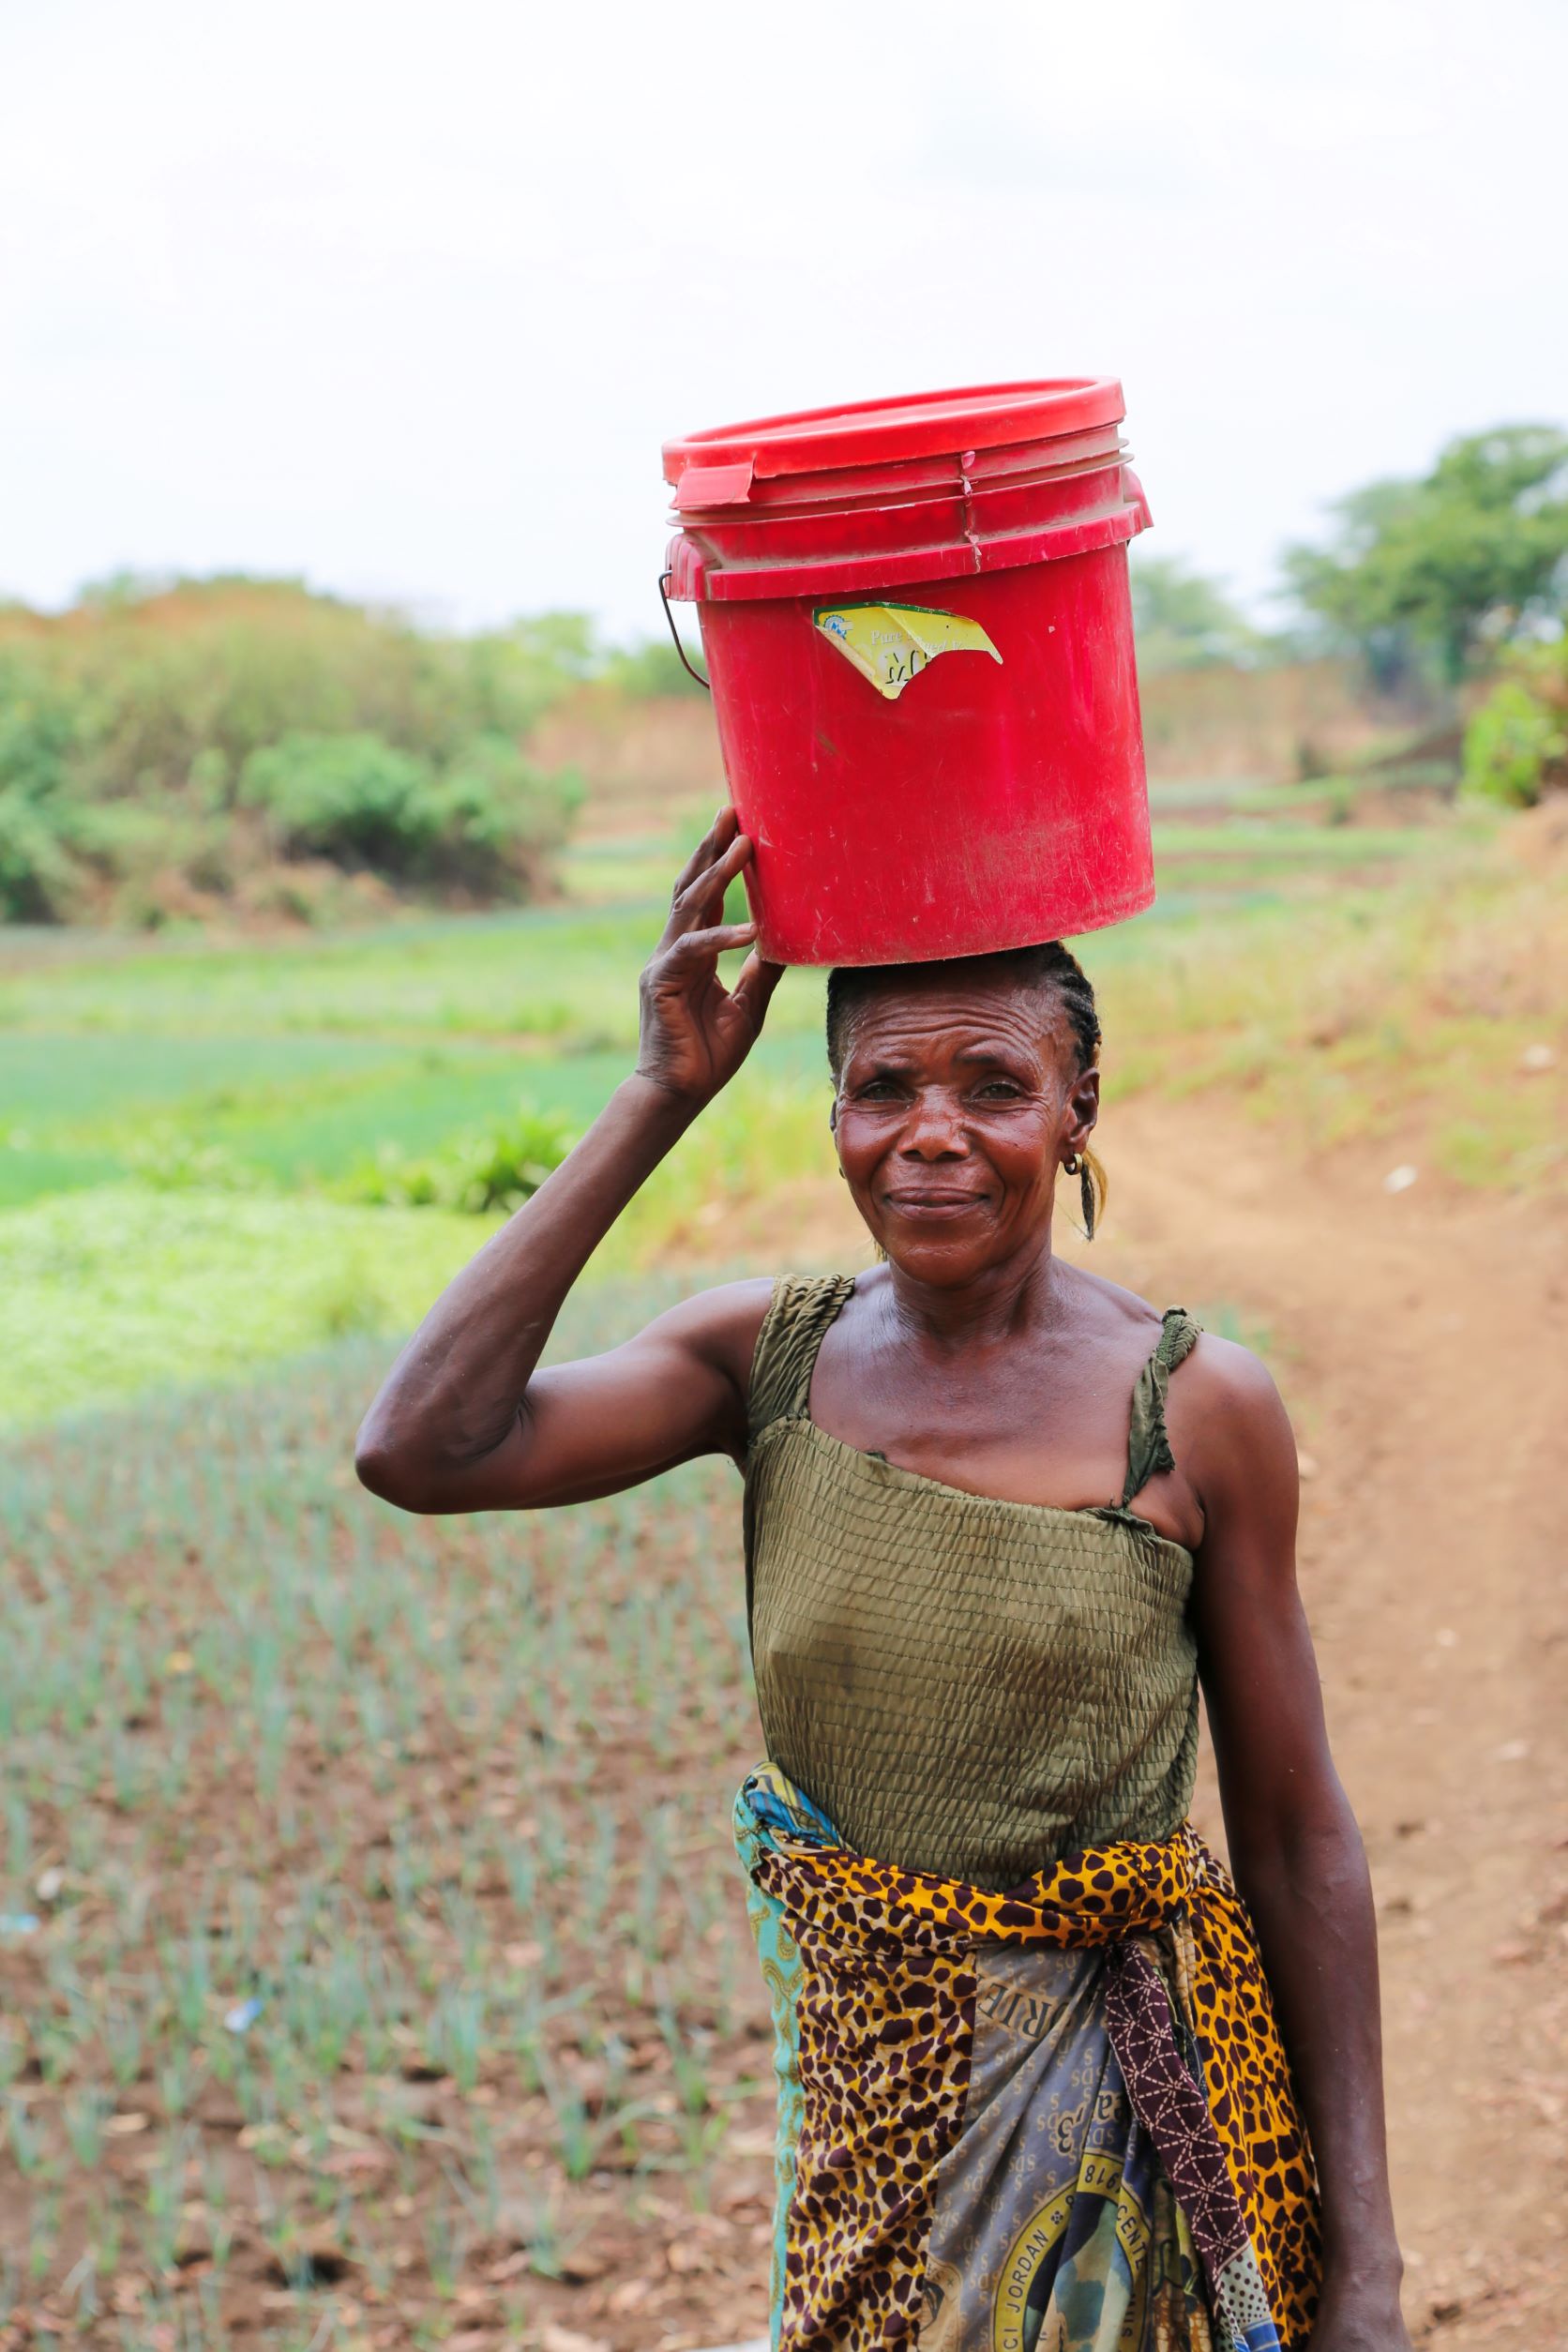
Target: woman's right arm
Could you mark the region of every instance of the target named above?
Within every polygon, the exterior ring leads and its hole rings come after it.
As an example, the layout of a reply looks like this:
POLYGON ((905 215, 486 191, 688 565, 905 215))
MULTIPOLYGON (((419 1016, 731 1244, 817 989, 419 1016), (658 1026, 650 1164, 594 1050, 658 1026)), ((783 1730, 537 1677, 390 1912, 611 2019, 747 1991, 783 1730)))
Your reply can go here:
POLYGON ((701 1453, 745 1449, 746 1369, 769 1294, 767 1283, 746 1282, 708 1292, 660 1317, 634 1340, 604 1355, 539 1372, 536 1365, 563 1302, 593 1252, 644 1181, 741 1063, 754 1042, 780 971, 751 955, 731 991, 717 977, 719 953, 751 942, 754 926, 719 923, 725 888, 750 857, 750 844, 726 808, 677 882, 669 924, 642 979, 639 1063, 573 1153, 444 1291, 388 1375, 360 1429, 355 1466, 365 1485, 407 1511, 440 1513, 564 1503, 618 1490, 701 1453))

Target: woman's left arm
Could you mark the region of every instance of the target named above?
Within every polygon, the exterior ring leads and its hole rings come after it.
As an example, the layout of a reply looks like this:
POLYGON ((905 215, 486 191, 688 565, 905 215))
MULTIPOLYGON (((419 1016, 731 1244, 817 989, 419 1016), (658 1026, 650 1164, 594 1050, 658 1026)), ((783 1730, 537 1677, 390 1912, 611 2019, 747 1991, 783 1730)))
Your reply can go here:
POLYGON ((1207 1336, 1172 1387, 1170 1422, 1177 1456, 1203 1508, 1205 1531, 1197 1557, 1193 1609, 1233 1876, 1252 1915, 1317 2162, 1324 2232, 1324 2286, 1311 2352, 1410 2352, 1398 2302, 1401 2267, 1388 2184, 1375 1917, 1364 1844, 1329 1752, 1317 1666, 1295 1577, 1299 1463, 1291 1427, 1270 1375, 1247 1350, 1207 1336))

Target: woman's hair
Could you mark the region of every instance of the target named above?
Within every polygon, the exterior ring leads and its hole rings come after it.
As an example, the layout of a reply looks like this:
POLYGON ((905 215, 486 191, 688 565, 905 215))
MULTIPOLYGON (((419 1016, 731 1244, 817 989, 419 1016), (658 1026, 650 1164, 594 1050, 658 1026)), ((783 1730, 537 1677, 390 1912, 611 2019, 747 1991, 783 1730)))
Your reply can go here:
MULTIPOLYGON (((1060 941, 964 958, 985 980, 990 978, 1048 996, 1064 1012, 1076 1048, 1078 1077, 1097 1064, 1102 1034, 1092 985, 1077 958, 1060 941)), ((861 1003, 882 988, 905 983, 927 968, 917 965, 834 968, 829 973, 826 997, 826 1045, 830 1068, 836 1083, 840 1078, 851 1021, 861 1003)), ((1081 1154, 1094 1198, 1094 1226, 1099 1225, 1108 1193, 1107 1176, 1096 1155, 1087 1150, 1081 1154)))

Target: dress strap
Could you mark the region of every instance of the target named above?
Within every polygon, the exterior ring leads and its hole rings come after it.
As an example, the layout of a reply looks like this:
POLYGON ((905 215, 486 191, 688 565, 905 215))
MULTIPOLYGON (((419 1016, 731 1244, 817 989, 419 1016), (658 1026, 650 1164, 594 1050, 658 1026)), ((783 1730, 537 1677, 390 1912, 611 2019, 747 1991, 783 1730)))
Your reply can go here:
POLYGON ((1201 1326, 1180 1306, 1166 1309, 1160 1340, 1139 1376, 1132 1398, 1126 1483, 1121 1501, 1124 1510, 1152 1477, 1175 1469, 1166 1426, 1165 1410, 1170 1373, 1185 1359, 1200 1334, 1201 1326))
POLYGON ((754 1441, 763 1429, 779 1418, 800 1418, 807 1415, 813 1367, 823 1337, 855 1287, 853 1275, 820 1277, 780 1276, 775 1283, 772 1300, 759 1334, 752 1364, 748 1406, 749 1437, 754 1441))

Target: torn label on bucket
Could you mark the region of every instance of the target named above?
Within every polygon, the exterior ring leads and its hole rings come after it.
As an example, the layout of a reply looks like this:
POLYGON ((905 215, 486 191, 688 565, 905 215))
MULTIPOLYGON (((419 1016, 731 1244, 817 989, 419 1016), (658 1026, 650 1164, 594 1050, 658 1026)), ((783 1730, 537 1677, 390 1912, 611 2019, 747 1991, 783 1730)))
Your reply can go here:
POLYGON ((812 623, 886 699, 895 699, 940 654, 964 650, 987 653, 999 664, 1003 658, 981 625, 964 615, 912 605, 879 603, 816 607, 812 623))

